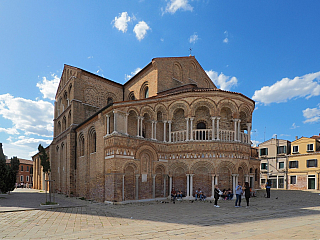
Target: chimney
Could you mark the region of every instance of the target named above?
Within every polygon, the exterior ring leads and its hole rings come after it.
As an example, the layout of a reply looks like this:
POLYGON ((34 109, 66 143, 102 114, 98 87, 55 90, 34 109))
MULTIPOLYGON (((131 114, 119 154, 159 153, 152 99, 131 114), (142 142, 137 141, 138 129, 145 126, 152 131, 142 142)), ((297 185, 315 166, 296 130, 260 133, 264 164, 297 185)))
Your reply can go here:
POLYGON ((298 140, 298 136, 295 136, 295 140, 298 140))

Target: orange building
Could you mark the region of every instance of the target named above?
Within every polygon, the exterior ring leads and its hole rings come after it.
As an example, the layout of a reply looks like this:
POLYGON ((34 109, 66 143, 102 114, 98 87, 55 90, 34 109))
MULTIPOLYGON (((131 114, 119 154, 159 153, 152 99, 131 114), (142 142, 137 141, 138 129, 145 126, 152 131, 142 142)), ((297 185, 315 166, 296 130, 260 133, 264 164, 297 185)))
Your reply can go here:
MULTIPOLYGON (((33 185, 33 161, 31 160, 21 159, 19 158, 20 163, 19 167, 19 171, 17 174, 17 186, 20 187, 32 187, 33 185)), ((5 163, 10 164, 10 159, 7 159, 5 163)))

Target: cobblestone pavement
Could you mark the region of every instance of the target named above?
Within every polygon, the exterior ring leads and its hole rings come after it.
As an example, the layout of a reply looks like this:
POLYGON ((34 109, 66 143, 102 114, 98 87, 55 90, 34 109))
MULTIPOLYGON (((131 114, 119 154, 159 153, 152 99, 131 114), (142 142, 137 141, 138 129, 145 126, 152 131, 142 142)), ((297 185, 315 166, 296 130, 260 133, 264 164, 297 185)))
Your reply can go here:
POLYGON ((271 199, 264 198, 264 191, 259 191, 257 197, 250 199, 250 208, 245 208, 245 202, 243 198, 241 208, 234 208, 234 200, 226 201, 219 201, 220 208, 216 208, 210 201, 203 202, 177 201, 174 205, 172 202, 164 203, 158 201, 120 205, 109 205, 57 195, 55 200, 60 204, 52 208, 39 207, 40 202, 45 202, 45 194, 33 189, 19 189, 8 195, 0 195, 0 238, 9 239, 243 239, 320 239, 320 192, 271 190, 271 199))

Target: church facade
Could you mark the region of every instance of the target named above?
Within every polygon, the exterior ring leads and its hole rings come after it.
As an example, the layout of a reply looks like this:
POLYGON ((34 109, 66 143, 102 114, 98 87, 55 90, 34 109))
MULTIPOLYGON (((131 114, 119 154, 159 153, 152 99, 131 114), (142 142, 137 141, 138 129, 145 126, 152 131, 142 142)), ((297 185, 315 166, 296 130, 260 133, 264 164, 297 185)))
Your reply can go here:
MULTIPOLYGON (((254 101, 239 93, 221 90, 216 87, 193 56, 181 57, 155 58, 137 74, 123 85, 78 68, 65 65, 56 95, 54 119, 54 139, 47 149, 51 163, 51 176, 54 191, 101 201, 119 202, 123 201, 162 198, 169 196, 172 187, 182 190, 186 198, 193 198, 196 189, 201 188, 207 196, 212 196, 214 185, 218 184, 221 189, 234 189, 238 182, 249 182, 252 188, 259 188, 260 162, 251 158, 251 146, 250 135, 253 111, 255 106, 254 101)), ((36 165, 40 158, 36 154, 33 158, 36 165)), ((39 181, 35 180, 35 188, 39 181)))

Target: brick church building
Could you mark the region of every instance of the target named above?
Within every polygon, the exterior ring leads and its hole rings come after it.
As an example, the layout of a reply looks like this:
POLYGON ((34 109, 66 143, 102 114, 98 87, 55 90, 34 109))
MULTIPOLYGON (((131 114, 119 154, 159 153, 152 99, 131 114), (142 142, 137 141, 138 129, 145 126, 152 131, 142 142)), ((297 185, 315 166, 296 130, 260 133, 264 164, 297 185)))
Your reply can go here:
MULTIPOLYGON (((250 158, 251 148, 250 136, 252 115, 255 105, 254 101, 240 93, 217 89, 194 56, 188 57, 175 57, 155 58, 137 74, 123 85, 78 68, 65 65, 56 95, 54 118, 54 139, 47 149, 51 163, 51 177, 54 191, 95 200, 116 202, 123 201, 161 198, 169 196, 172 186, 183 191, 186 198, 193 198, 196 189, 201 188, 208 197, 212 195, 214 184, 218 184, 221 189, 234 189, 238 181, 243 182, 248 181, 253 188, 259 188, 259 161, 250 158)), ((39 169, 35 169, 35 188, 41 188, 40 177, 42 180, 38 154, 32 157, 39 169)))

